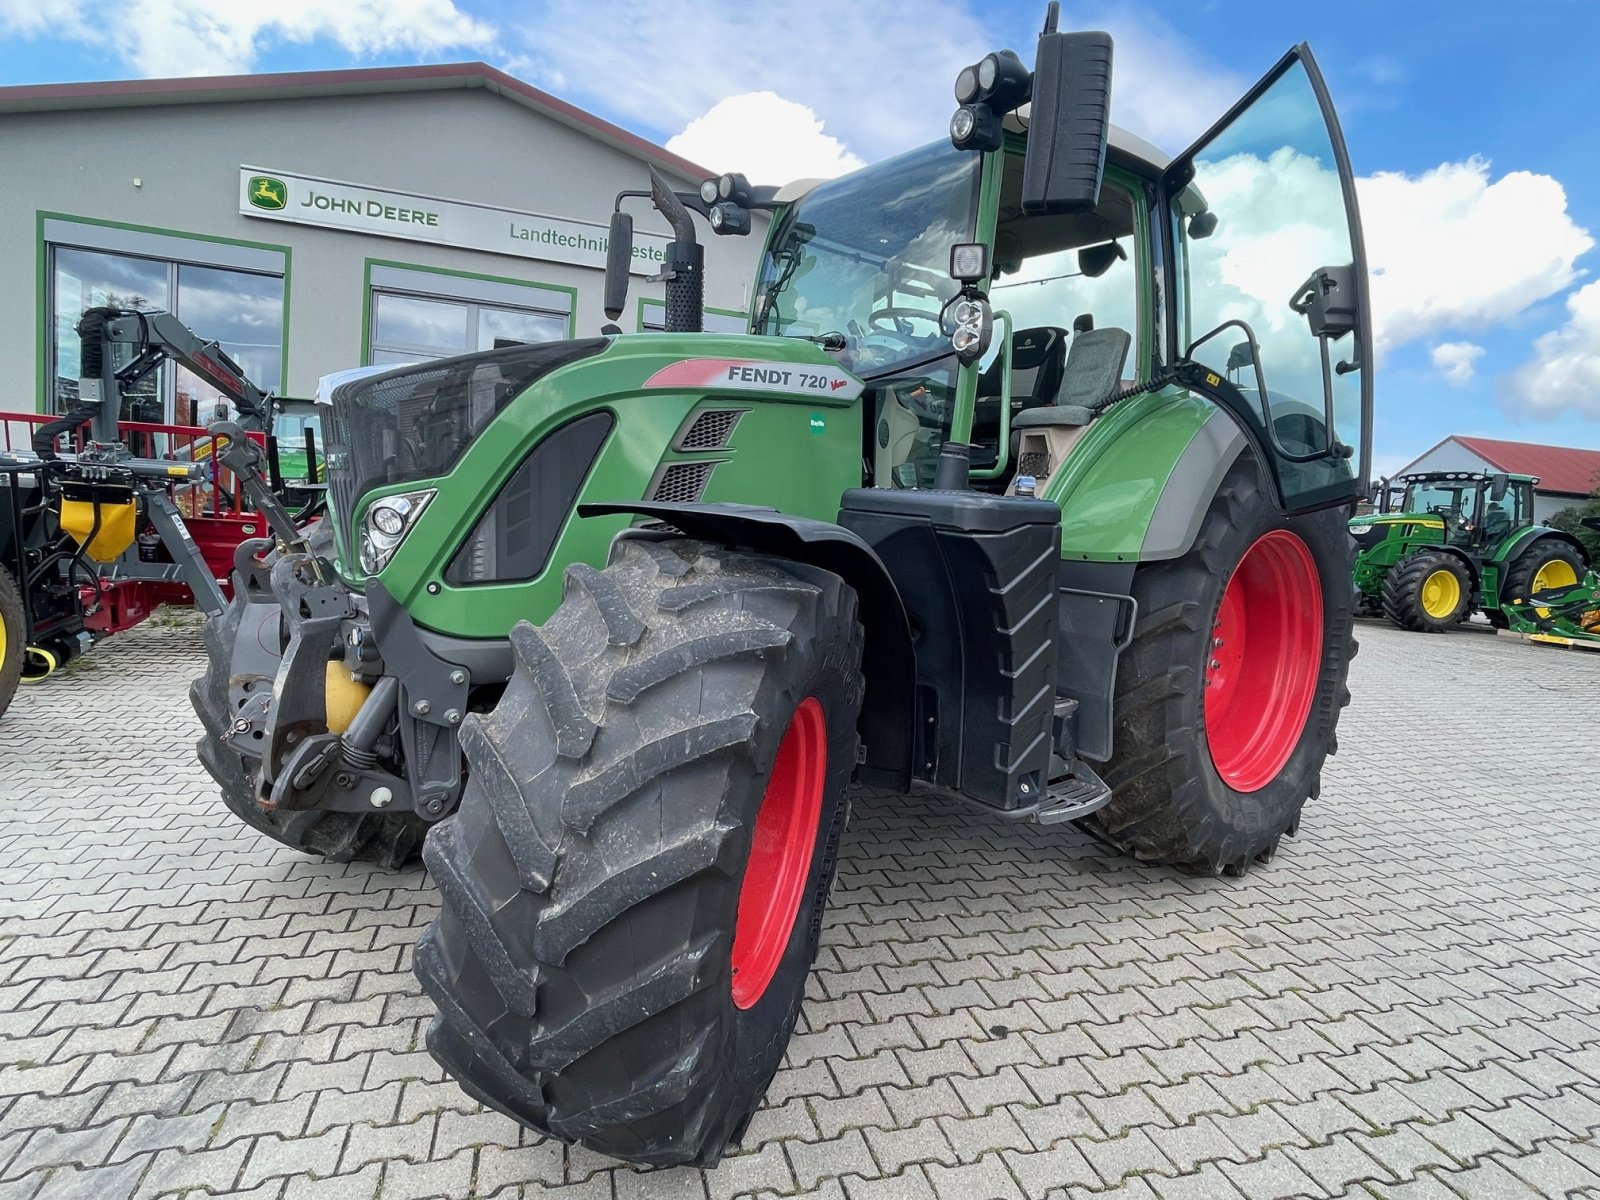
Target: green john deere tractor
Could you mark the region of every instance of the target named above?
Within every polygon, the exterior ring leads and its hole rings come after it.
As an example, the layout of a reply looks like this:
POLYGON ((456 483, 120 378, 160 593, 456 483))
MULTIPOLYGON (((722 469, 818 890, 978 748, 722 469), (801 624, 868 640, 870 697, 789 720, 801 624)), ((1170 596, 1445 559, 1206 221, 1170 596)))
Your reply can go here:
MULTIPOLYGON (((681 195, 656 177, 648 196, 675 229, 666 264, 668 331, 507 348, 358 378, 335 387, 325 429, 329 520, 240 550, 234 605, 206 629, 211 665, 192 693, 206 730, 198 750, 234 813, 272 838, 332 858, 401 863, 424 845, 443 910, 417 946, 416 970, 438 1009, 428 1047, 471 1095, 548 1135, 638 1163, 713 1163, 744 1130, 785 1052, 814 954, 854 781, 893 791, 913 814, 925 796, 958 797, 998 821, 1080 822, 1135 857, 1208 874, 1240 873, 1294 831, 1333 748, 1353 641, 1349 514, 1367 487, 1372 372, 1365 266, 1350 165, 1325 87, 1307 47, 1294 48, 1206 137, 1174 160, 1108 125, 1111 39, 1055 30, 1053 6, 1032 67, 1003 51, 960 73, 950 138, 799 193, 725 176, 681 195), (747 335, 702 334, 696 210, 726 236, 769 221, 747 335)), ((622 312, 632 225, 621 207, 618 197, 605 308, 622 312)), ((224 451, 248 471, 248 441, 224 451)))
POLYGON ((1404 491, 1394 510, 1356 517, 1349 524, 1358 547, 1353 577, 1363 611, 1383 615, 1403 630, 1445 632, 1480 609, 1495 627, 1508 628, 1510 600, 1537 592, 1575 587, 1584 576, 1587 560, 1582 545, 1568 533, 1533 523, 1533 486, 1539 481, 1533 476, 1442 471, 1404 475, 1404 491))

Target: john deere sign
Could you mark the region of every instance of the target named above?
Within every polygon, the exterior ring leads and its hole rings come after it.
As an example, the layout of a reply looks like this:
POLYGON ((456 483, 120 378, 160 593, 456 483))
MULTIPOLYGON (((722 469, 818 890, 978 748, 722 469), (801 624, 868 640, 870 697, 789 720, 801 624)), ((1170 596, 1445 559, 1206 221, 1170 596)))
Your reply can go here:
MULTIPOLYGON (((609 232, 604 225, 476 204, 245 166, 240 168, 240 210, 245 216, 304 224, 598 268, 604 268, 609 232)), ((669 238, 640 231, 634 235, 633 273, 653 275, 664 261, 669 238)))

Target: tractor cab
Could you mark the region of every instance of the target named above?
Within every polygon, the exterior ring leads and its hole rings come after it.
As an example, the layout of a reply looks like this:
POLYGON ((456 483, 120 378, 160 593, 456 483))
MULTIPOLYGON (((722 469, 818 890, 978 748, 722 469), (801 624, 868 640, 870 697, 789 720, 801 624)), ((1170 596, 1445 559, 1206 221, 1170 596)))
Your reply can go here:
POLYGON ((1462 472, 1432 472, 1404 476, 1405 490, 1398 511, 1427 524, 1437 520, 1445 544, 1478 547, 1497 542, 1513 531, 1532 523, 1534 477, 1462 472))

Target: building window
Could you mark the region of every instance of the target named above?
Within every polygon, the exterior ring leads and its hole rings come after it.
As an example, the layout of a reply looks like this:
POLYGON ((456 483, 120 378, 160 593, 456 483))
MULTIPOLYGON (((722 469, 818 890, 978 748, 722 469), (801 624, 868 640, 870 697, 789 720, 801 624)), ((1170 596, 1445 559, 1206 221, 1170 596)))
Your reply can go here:
MULTIPOLYGON (((703 314, 702 326, 704 331, 710 333, 745 334, 748 330, 748 319, 746 314, 731 310, 706 308, 703 314)), ((640 300, 638 327, 640 332, 665 332, 665 301, 646 297, 640 300)))
POLYGON ((382 365, 430 360, 471 352, 567 338, 571 331, 573 293, 568 289, 489 277, 369 262, 370 316, 367 362, 382 365))
MULTIPOLYGON (((94 307, 170 311, 202 338, 216 339, 259 388, 276 392, 282 387, 286 250, 238 245, 150 231, 53 218, 44 221, 52 326, 48 349, 49 403, 54 412, 70 411, 78 400, 81 351, 76 327, 84 311, 94 307)), ((228 407, 221 393, 182 366, 165 362, 125 393, 122 419, 205 425, 228 407)), ((132 347, 118 347, 119 362, 132 357, 132 347)))

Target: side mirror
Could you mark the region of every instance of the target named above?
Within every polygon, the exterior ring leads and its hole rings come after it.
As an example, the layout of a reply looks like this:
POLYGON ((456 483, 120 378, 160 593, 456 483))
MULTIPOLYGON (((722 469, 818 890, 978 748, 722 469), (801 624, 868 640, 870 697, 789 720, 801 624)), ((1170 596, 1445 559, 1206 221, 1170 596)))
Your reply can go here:
POLYGON ((1097 278, 1105 274, 1117 260, 1126 260, 1127 256, 1126 252, 1120 244, 1114 241, 1107 243, 1085 247, 1078 252, 1078 263, 1080 271, 1086 277, 1097 278))
POLYGON ((1073 214, 1090 210, 1098 203, 1104 168, 1108 128, 1112 65, 1112 38, 1105 32, 1058 33, 1054 30, 1054 6, 1037 48, 1020 208, 1027 215, 1073 214))
POLYGON ((1499 502, 1504 499, 1509 489, 1510 483, 1508 473, 1495 473, 1490 476, 1490 492, 1489 497, 1491 502, 1499 502))
POLYGON ((1353 265, 1319 267, 1297 290, 1288 302, 1292 310, 1306 317, 1313 337, 1335 340, 1356 329, 1359 316, 1359 303, 1353 265))
POLYGON ((1187 230, 1189 238, 1193 240, 1202 240, 1211 236, 1216 230, 1219 222, 1217 215, 1213 212, 1208 210, 1196 213, 1189 219, 1187 230))
POLYGON ((611 216, 603 290, 603 309, 608 319, 614 322, 620 318, 625 307, 632 261, 633 237, 633 221, 630 214, 616 210, 611 216))

